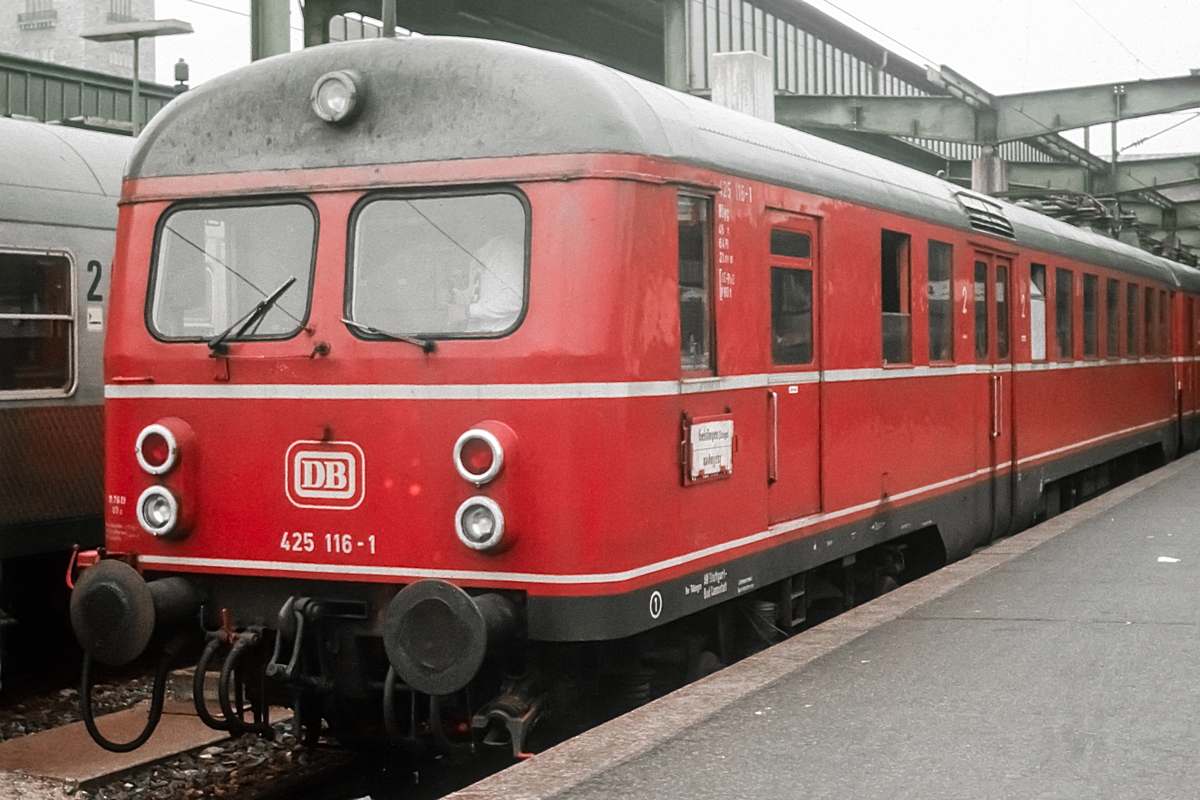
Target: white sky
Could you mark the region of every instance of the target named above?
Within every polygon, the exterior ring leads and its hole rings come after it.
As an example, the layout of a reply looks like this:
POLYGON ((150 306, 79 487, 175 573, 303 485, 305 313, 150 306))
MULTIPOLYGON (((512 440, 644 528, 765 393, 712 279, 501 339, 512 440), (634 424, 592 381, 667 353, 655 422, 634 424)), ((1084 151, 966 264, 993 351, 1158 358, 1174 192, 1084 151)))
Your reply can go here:
MULTIPOLYGON (((1081 85, 1183 75, 1200 66, 1200 2, 1190 0, 887 0, 808 0, 812 4, 918 64, 947 65, 995 95, 1081 85)), ((156 17, 182 19, 193 23, 195 34, 161 38, 156 41, 158 83, 174 84, 173 65, 181 56, 191 65, 191 86, 249 62, 249 0, 156 0, 156 17)), ((1119 141, 1125 155, 1200 151, 1200 118, 1185 123, 1197 112, 1183 112, 1120 124, 1119 141), (1133 142, 1182 121, 1178 128, 1125 151, 1133 142)), ((1107 125, 1092 129, 1092 150, 1104 156, 1109 156, 1110 131, 1107 125)), ((293 50, 301 46, 299 7, 292 1, 293 50)), ((1080 144, 1083 136, 1073 132, 1067 135, 1080 144)))

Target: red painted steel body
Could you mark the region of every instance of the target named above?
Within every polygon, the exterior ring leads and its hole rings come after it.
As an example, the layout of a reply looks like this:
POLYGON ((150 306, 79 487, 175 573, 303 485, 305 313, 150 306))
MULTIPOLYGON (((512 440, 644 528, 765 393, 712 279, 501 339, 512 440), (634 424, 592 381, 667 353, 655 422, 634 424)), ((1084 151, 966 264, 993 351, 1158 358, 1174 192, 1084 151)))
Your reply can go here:
MULTIPOLYGON (((428 573, 470 574, 469 584, 521 588, 540 595, 625 591, 722 562, 739 550, 696 559, 695 554, 768 530, 766 396, 761 387, 702 392, 703 379, 677 393, 657 397, 542 398, 571 388, 680 381, 673 240, 675 184, 720 187, 729 177, 646 159, 612 156, 459 165, 456 182, 515 184, 530 200, 533 224, 529 313, 519 330, 501 340, 445 342, 433 356, 401 343, 361 341, 340 324, 347 216, 363 190, 312 192, 322 221, 309 331, 290 341, 236 343, 226 358, 211 358, 205 345, 155 342, 142 324, 154 226, 169 203, 140 197, 229 195, 228 179, 143 181, 127 185, 118 245, 119 279, 108 346, 107 381, 114 386, 211 385, 238 398, 237 387, 304 386, 286 400, 258 388, 253 399, 108 399, 108 493, 133 499, 151 482, 130 456, 141 427, 172 414, 195 427, 203 476, 186 499, 196 507, 197 531, 180 541, 149 539, 126 508, 109 507, 109 548, 153 557, 218 559, 213 565, 175 564, 172 569, 328 577, 327 566, 362 568, 334 573, 339 579, 402 582, 428 573), (485 418, 502 420, 518 434, 519 452, 487 493, 500 501, 519 540, 508 553, 487 555, 463 549, 449 530, 454 508, 474 490, 455 473, 450 454, 456 436, 485 418), (284 494, 283 453, 294 440, 323 438, 361 443, 366 455, 366 500, 354 511, 295 509, 284 494), (732 407, 738 436, 737 465, 731 480, 694 487, 680 485, 679 417, 717 413, 732 407), (366 399, 374 385, 478 388, 497 399, 366 399), (375 536, 376 552, 324 553, 324 534, 375 536), (280 550, 281 537, 288 531, 311 531, 321 545, 311 553, 280 550), (620 581, 609 576, 682 558, 687 562, 620 581), (338 399, 320 387, 362 387, 359 399, 338 399), (310 358, 315 342, 329 342, 329 357, 310 358), (527 181, 540 173, 570 176, 570 181, 527 181)), ((804 442, 821 444, 821 461, 800 466, 820 475, 820 510, 838 513, 906 493, 939 494, 977 483, 988 466, 989 363, 972 373, 920 363, 928 344, 919 327, 912 336, 916 365, 878 370, 880 341, 870 287, 878 280, 876 242, 861 231, 900 229, 955 245, 955 294, 967 291, 973 236, 818 197, 745 182, 758 201, 731 204, 735 291, 716 305, 717 361, 721 375, 766 377, 799 370, 770 366, 765 207, 796 209, 821 228, 820 367, 826 371, 877 370, 868 376, 823 383, 804 442)), ((1173 410, 1172 365, 1163 359, 1126 364, 1090 363, 1032 372, 1001 371, 1022 417, 1015 437, 1016 459, 1030 466, 1142 427, 1170 424, 1173 410), (1100 399, 1085 413, 1063 398, 1100 399)), ((427 167, 395 168, 386 177, 342 175, 347 185, 422 185, 427 167)), ((958 304, 954 321, 956 362, 975 364, 970 317, 958 304)), ((301 175, 237 175, 240 190, 252 195, 300 180, 301 175)), ((1088 266, 1021 249, 1014 262, 1042 261, 1082 271, 1088 266)), ((1016 364, 1029 360, 1020 316, 1014 318, 1016 364)), ((815 536, 828 523, 818 522, 787 537, 815 536)), ((744 546, 754 551, 779 543, 766 539, 744 546)), ((983 247, 1012 250, 1013 243, 989 241, 983 247)), ((819 384, 800 384, 813 396, 819 384)))

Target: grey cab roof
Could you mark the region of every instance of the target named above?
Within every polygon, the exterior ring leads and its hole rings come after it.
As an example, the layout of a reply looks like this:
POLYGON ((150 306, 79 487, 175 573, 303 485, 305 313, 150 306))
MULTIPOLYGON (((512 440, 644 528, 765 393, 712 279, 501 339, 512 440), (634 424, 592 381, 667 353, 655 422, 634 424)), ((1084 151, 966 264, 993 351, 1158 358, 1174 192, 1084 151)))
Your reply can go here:
POLYGON ((0 222, 18 222, 107 229, 115 229, 123 168, 134 143, 131 137, 0 117, 0 222))
MULTIPOLYGON (((661 157, 913 216, 970 231, 954 185, 885 160, 782 126, 762 121, 621 73, 588 60, 497 41, 449 37, 413 37, 337 43, 266 59, 207 82, 171 102, 145 129, 130 160, 128 176, 134 178, 553 154, 620 153, 661 157), (354 70, 360 78, 367 98, 358 117, 344 127, 324 123, 310 110, 310 92, 320 75, 337 70, 354 70)), ((1021 244, 1200 291, 1200 272, 1116 241, 1005 203, 1003 208, 1021 244)))

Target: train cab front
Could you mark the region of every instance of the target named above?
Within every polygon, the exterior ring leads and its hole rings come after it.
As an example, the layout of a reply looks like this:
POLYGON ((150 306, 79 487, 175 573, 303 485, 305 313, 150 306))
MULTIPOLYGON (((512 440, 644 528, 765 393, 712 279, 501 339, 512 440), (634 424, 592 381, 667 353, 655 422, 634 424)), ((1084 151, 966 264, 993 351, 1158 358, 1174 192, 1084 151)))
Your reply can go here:
POLYGON ((523 594, 508 587, 468 586, 454 577, 505 563, 527 523, 515 489, 524 479, 518 428, 532 424, 528 412, 486 409, 444 387, 492 360, 525 314, 530 204, 521 190, 506 182, 491 188, 284 193, 229 197, 204 186, 193 196, 130 203, 123 211, 118 280, 106 360, 107 557, 80 573, 73 598, 72 621, 90 664, 122 665, 157 652, 197 651, 196 710, 214 728, 268 733, 270 703, 294 705, 298 725, 312 737, 325 721, 371 718, 401 740, 444 725, 405 718, 403 692, 419 695, 423 717, 466 717, 467 707, 454 699, 523 629, 523 594), (217 674, 220 711, 204 706, 203 678, 208 670, 217 674))
MULTIPOLYGON (((457 745, 440 720, 471 716, 456 696, 522 634, 524 603, 519 589, 466 585, 453 577, 504 564, 528 523, 515 489, 524 481, 519 429, 533 423, 529 414, 492 406, 489 416, 467 397, 448 403, 444 385, 491 358, 524 314, 529 233, 528 199, 511 184, 490 189, 362 191, 255 197, 205 197, 133 204, 125 209, 118 258, 123 267, 107 350, 107 553, 79 575, 72 603, 72 625, 89 658, 85 669, 193 652, 197 714, 215 728, 268 734, 271 703, 293 705, 297 725, 310 739, 338 719, 344 736, 359 736, 368 718, 400 741, 430 730, 451 750, 457 745), (216 672, 220 710, 205 706, 204 678, 216 672), (415 702, 396 699, 405 692, 420 698, 422 720, 405 717, 415 702), (456 357, 456 346, 484 344, 482 357, 456 357), (318 219, 335 232, 319 236, 318 219)), ((105 747, 124 747, 93 733, 105 747)))

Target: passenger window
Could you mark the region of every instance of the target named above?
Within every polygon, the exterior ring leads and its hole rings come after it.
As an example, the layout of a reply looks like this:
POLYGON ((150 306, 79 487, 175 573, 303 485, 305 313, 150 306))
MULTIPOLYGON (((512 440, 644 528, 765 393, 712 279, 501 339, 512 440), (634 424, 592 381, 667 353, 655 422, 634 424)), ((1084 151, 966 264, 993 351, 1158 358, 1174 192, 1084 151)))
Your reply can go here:
POLYGON ((952 278, 953 248, 950 244, 931 240, 928 244, 928 276, 927 280, 929 343, 929 362, 947 362, 953 360, 953 320, 951 296, 952 278))
POLYGON ((1085 358, 1095 358, 1098 354, 1098 321, 1097 317, 1098 309, 1097 303, 1098 285, 1098 277, 1090 274, 1083 274, 1083 354, 1085 358))
POLYGON ((911 237, 906 234, 883 230, 881 239, 882 253, 881 257, 883 360, 885 364, 911 363, 911 304, 910 263, 911 237))
POLYGON ((703 198, 680 196, 678 200, 679 300, 681 343, 681 367, 687 371, 712 371, 714 367, 712 340, 712 321, 709 243, 709 201, 703 198))
POLYGON ((1155 341, 1154 330, 1154 290, 1150 287, 1144 287, 1144 311, 1143 320, 1144 324, 1143 343, 1143 352, 1147 355, 1152 355, 1157 352, 1157 345, 1155 341))
POLYGON ((1057 355, 1059 359, 1068 360, 1073 359, 1073 272, 1059 268, 1055 272, 1055 283, 1057 355))
POLYGON ((1129 283, 1126 290, 1126 333, 1127 343, 1126 356, 1135 358, 1139 355, 1138 336, 1138 306, 1139 290, 1137 284, 1129 283))
POLYGON ((772 330, 772 355, 774 363, 778 365, 811 364, 813 360, 812 270, 771 267, 772 330))
POLYGON ((1030 316, 1031 360, 1036 361, 1042 361, 1046 359, 1046 282, 1046 269, 1044 265, 1038 264, 1031 264, 1030 271, 1030 316))
POLYGON ((997 265, 996 270, 995 294, 997 336, 997 359, 1007 359, 1009 355, 1008 281, 1008 267, 1004 265, 997 265))
POLYGON ((986 361, 989 354, 989 344, 987 314, 987 263, 977 260, 974 265, 974 302, 975 324, 975 355, 977 361, 986 361))
POLYGON ((1119 356, 1119 324, 1120 320, 1119 303, 1119 281, 1114 279, 1106 279, 1106 357, 1113 360, 1119 356))
POLYGON ((70 262, 66 257, 40 254, 0 253, 0 393, 32 391, 59 394, 70 391, 72 384, 73 321, 70 262))

